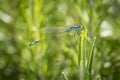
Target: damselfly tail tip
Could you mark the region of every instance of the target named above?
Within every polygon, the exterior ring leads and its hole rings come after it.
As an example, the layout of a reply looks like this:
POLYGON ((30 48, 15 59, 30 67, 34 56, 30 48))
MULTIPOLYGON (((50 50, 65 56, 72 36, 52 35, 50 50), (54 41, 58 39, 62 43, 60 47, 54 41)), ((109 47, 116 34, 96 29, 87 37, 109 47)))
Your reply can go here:
POLYGON ((28 45, 31 46, 36 44, 41 41, 35 41, 33 42, 32 42, 28 45))
POLYGON ((33 42, 28 45, 31 46, 35 44, 35 42, 34 44, 33 42))
POLYGON ((30 46, 32 46, 31 42, 29 45, 30 46))

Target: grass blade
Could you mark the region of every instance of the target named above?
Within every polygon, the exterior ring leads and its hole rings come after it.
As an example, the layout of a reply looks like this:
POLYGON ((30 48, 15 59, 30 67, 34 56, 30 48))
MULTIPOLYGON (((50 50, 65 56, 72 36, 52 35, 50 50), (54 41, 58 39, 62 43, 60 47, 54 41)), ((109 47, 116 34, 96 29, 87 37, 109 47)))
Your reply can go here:
POLYGON ((90 50, 88 54, 89 54, 88 57, 87 70, 87 74, 88 72, 87 76, 87 80, 91 80, 91 76, 90 76, 92 71, 92 67, 93 59, 94 53, 93 55, 94 51, 94 47, 96 38, 95 36, 91 42, 91 45, 90 50))
POLYGON ((68 79, 65 73, 63 72, 62 71, 62 76, 64 80, 68 80, 68 79))

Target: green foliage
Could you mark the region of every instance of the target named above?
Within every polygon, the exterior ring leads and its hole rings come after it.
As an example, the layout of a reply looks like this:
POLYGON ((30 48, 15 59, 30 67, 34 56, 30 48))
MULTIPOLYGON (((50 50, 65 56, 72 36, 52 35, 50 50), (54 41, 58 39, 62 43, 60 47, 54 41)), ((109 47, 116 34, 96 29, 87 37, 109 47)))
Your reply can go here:
POLYGON ((120 47, 119 49, 120 41, 120 36, 119 38, 120 30, 120 15, 119 17, 120 11, 120 0, 110 0, 112 1, 106 0, 0 0, 0 80, 64 80, 80 80, 78 79, 85 80, 116 80, 120 79, 120 47), (28 46, 30 42, 38 40, 45 39, 53 34, 46 33, 42 30, 47 27, 54 28, 60 28, 61 26, 65 26, 64 28, 80 24, 84 25, 84 28, 80 35, 74 37, 74 31, 50 38, 32 47, 28 46), (96 39, 92 37, 96 37, 96 39))

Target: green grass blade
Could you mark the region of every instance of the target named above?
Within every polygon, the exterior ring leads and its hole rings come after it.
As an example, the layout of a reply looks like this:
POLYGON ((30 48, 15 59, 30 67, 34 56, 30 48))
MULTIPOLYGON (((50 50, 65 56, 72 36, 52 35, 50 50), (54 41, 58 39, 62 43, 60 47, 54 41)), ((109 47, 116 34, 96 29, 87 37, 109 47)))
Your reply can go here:
POLYGON ((90 77, 92 70, 93 57, 94 56, 93 52, 94 54, 93 50, 94 52, 94 48, 96 37, 94 37, 91 43, 90 51, 88 52, 90 52, 88 58, 87 68, 88 76, 87 74, 88 78, 87 79, 91 80, 91 77, 90 77))
POLYGON ((62 76, 64 80, 68 80, 68 79, 65 73, 63 72, 62 71, 62 76))
POLYGON ((86 49, 87 35, 87 29, 86 29, 82 31, 80 36, 79 39, 79 48, 78 59, 78 63, 80 75, 80 80, 84 80, 85 76, 86 68, 85 64, 86 62, 86 51, 87 53, 86 49))

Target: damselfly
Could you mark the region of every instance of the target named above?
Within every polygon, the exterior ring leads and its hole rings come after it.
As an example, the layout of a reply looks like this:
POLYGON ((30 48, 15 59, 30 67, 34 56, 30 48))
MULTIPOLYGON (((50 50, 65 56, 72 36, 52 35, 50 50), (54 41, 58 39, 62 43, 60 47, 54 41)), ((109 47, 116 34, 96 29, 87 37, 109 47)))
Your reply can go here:
MULTIPOLYGON (((77 33, 81 32, 82 29, 82 25, 78 25, 78 26, 72 26, 65 30, 66 31, 60 32, 55 35, 61 34, 66 32, 76 31, 77 33)), ((43 40, 34 41, 29 44, 29 46, 32 46, 40 42, 43 41, 43 40)), ((51 36, 45 39, 47 39, 54 36, 51 36)), ((44 39, 44 40, 46 40, 44 39)))

